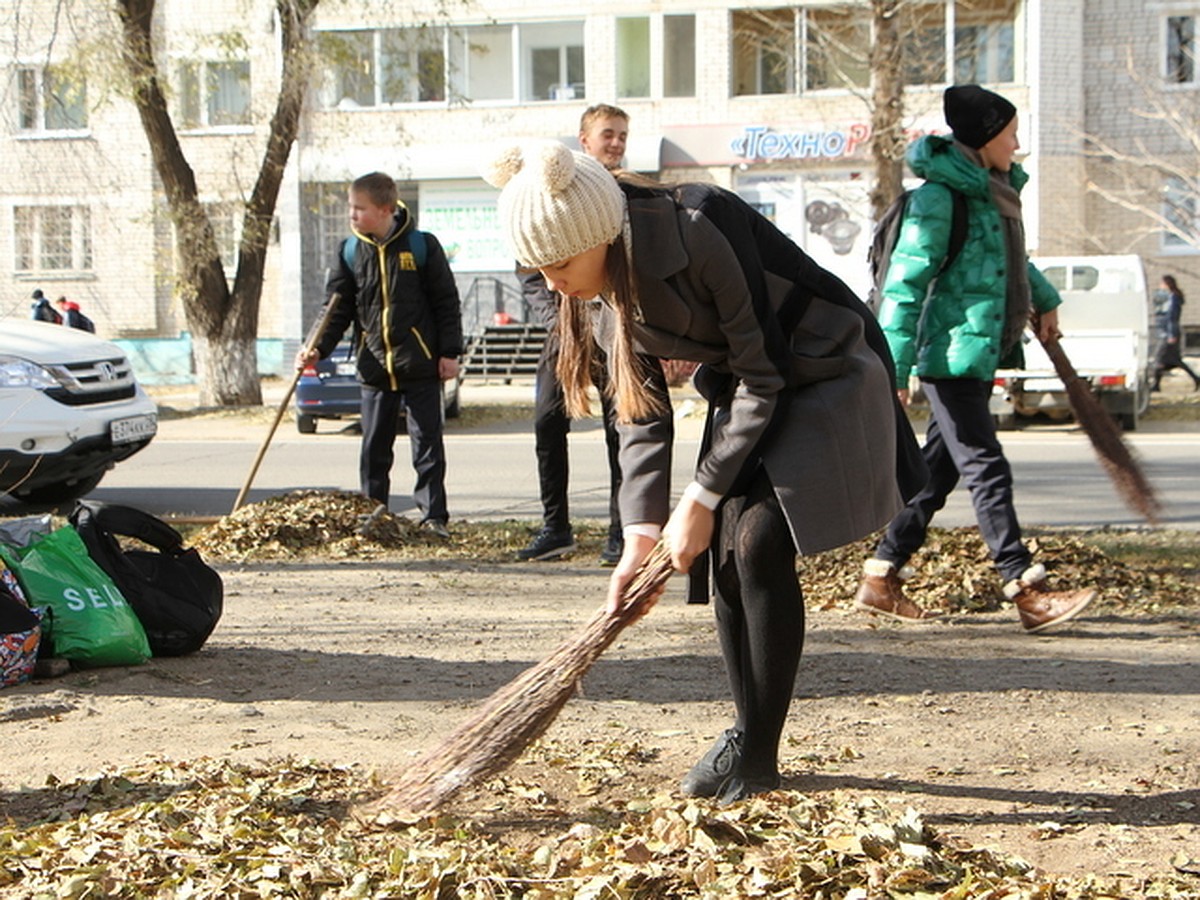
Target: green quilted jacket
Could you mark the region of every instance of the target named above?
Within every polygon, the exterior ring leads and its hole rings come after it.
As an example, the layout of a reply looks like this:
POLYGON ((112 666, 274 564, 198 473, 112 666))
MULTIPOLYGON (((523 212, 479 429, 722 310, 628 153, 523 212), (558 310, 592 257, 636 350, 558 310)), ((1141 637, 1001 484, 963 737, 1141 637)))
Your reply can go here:
MULTIPOLYGON (((1006 302, 1006 253, 1002 220, 991 196, 988 171, 963 156, 950 138, 930 135, 913 142, 906 155, 911 171, 927 181, 910 196, 883 287, 878 316, 896 363, 897 388, 906 388, 913 370, 920 377, 992 380, 997 368, 1024 365, 1020 344, 1003 361, 1000 357, 1006 302), (961 253, 939 277, 937 271, 948 252, 953 203, 950 188, 958 191, 967 198, 968 226, 966 241, 961 253)), ((1028 267, 1034 309, 1043 312, 1056 308, 1062 299, 1031 262, 1028 267)), ((1011 183, 1019 192, 1029 177, 1015 162, 1010 171, 1011 183)))

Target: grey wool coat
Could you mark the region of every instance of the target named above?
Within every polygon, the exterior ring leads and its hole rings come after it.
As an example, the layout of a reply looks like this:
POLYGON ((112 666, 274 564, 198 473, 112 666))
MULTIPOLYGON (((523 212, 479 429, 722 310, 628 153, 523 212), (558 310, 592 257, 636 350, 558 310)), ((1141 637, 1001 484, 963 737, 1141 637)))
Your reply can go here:
MULTIPOLYGON (((694 479, 724 497, 759 466, 764 466, 785 514, 798 552, 809 554, 844 545, 884 527, 922 480, 919 451, 905 416, 898 414, 887 347, 865 307, 840 280, 818 266, 780 231, 731 192, 701 184, 658 189, 621 184, 629 201, 633 265, 639 309, 633 333, 638 350, 654 357, 700 362, 695 383, 710 401, 710 420, 694 479)), ((670 440, 661 421, 621 425, 621 520, 664 524, 670 512, 670 440)), ((596 311, 599 343, 609 345, 616 314, 602 303, 596 311)))

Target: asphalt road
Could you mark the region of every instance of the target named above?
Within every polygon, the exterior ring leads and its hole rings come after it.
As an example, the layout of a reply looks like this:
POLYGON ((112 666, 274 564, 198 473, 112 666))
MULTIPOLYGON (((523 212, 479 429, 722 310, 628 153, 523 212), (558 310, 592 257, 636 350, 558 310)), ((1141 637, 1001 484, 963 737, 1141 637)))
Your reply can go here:
MULTIPOLYGON (((114 469, 90 496, 95 499, 132 505, 160 515, 220 516, 229 513, 267 433, 268 424, 186 418, 163 422, 159 435, 145 451, 114 469)), ((1018 512, 1024 525, 1061 527, 1134 526, 1141 522, 1118 498, 1084 434, 1072 425, 1032 427, 1002 435, 1014 471, 1018 512)), ((531 421, 515 421, 467 430, 452 424, 447 433, 448 489, 452 517, 475 520, 536 519, 540 516, 531 421)), ((356 490, 359 436, 324 420, 317 435, 301 435, 285 420, 276 432, 256 474, 247 503, 299 488, 356 490)), ((1200 529, 1200 427, 1195 423, 1146 423, 1142 429, 1126 436, 1165 504, 1164 526, 1200 529)), ((596 422, 576 423, 570 442, 571 463, 570 502, 575 518, 607 517, 608 479, 602 432, 596 422)), ((694 416, 678 422, 673 484, 679 491, 689 480, 698 445, 701 418, 694 416)), ((391 508, 400 515, 413 512, 408 440, 397 439, 391 508)), ((944 528, 975 523, 965 488, 955 492, 935 522, 944 528)), ((467 387, 463 403, 496 402, 498 397, 531 401, 531 387, 467 387)))

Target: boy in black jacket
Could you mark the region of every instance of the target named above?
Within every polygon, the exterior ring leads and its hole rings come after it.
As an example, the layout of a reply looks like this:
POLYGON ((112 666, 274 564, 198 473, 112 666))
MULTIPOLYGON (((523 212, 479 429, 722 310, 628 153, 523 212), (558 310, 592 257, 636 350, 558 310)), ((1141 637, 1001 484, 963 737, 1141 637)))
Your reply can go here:
POLYGON ((387 506, 397 424, 402 405, 405 411, 413 465, 417 475, 413 498, 422 516, 421 527, 439 537, 448 538, 441 382, 457 377, 462 346, 461 309, 457 288, 443 248, 432 234, 422 233, 415 239, 412 218, 399 198, 394 179, 378 171, 355 179, 349 190, 349 218, 354 235, 341 245, 327 285, 327 294, 340 297, 323 337, 314 352, 297 354, 298 369, 330 354, 352 321, 358 324, 357 367, 362 389, 362 443, 360 473, 363 494, 387 506))

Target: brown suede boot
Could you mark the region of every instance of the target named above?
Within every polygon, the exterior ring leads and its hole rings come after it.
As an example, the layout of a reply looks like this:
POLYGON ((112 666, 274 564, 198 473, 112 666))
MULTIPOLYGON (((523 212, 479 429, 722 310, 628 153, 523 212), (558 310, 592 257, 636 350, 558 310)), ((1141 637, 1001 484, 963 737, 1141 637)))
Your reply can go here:
POLYGON ((893 564, 887 561, 873 558, 864 562, 864 577, 858 589, 855 600, 855 607, 860 610, 906 622, 926 621, 936 618, 941 614, 925 610, 903 595, 903 581, 909 572, 898 572, 893 564))
POLYGON ((1009 582, 1004 588, 1004 593, 1017 607, 1022 625, 1027 633, 1043 633, 1066 623, 1080 613, 1094 598, 1097 592, 1094 588, 1063 591, 1048 591, 1046 581, 1046 570, 1040 563, 1027 569, 1020 578, 1009 582))

